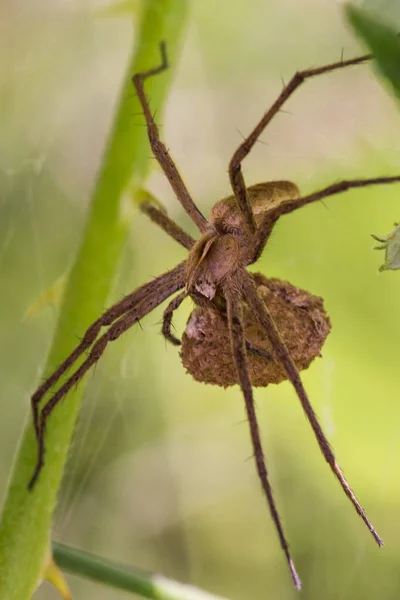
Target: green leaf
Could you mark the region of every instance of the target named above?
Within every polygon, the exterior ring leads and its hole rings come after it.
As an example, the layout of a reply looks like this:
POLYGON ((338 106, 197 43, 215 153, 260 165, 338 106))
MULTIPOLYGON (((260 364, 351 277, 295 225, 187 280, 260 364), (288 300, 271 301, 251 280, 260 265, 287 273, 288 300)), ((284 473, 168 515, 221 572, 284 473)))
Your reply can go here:
POLYGON ((381 22, 371 13, 349 4, 344 8, 349 22, 357 34, 371 51, 374 57, 374 62, 378 71, 391 83, 391 89, 400 100, 400 39, 398 30, 392 28, 388 25, 381 22))
POLYGON ((379 250, 385 250, 385 261, 383 265, 379 268, 379 271, 390 270, 395 270, 400 269, 400 225, 397 224, 394 231, 384 238, 379 237, 375 235, 372 235, 373 238, 382 244, 382 245, 374 247, 379 250))
MULTIPOLYGON (((129 230, 130 220, 122 203, 123 194, 134 185, 141 188, 148 172, 151 156, 145 127, 138 125, 138 119, 131 116, 141 112, 138 100, 133 92, 131 77, 134 72, 153 67, 160 62, 159 42, 166 40, 171 65, 175 65, 188 7, 187 0, 144 0, 141 20, 126 72, 113 124, 90 204, 87 221, 80 246, 65 289, 56 330, 45 370, 47 376, 60 364, 76 345, 76 336, 82 336, 88 326, 102 313, 107 302, 129 230)), ((80 405, 84 387, 81 383, 56 409, 49 420, 46 432, 46 452, 45 465, 32 492, 27 491, 27 485, 32 475, 37 455, 37 447, 30 417, 16 457, 0 523, 0 598, 10 600, 29 600, 40 581, 47 561, 51 524, 59 487, 80 405)), ((146 88, 152 100, 152 105, 162 110, 172 73, 169 71, 150 81, 146 88)))
MULTIPOLYGON (((399 32, 381 21, 370 12, 348 4, 345 8, 348 20, 358 35, 372 52, 377 70, 390 84, 391 89, 400 101, 400 41, 399 32)), ((400 228, 396 226, 396 230, 383 239, 373 235, 372 237, 383 244, 374 248, 385 250, 385 262, 378 270, 392 270, 400 268, 400 228)))

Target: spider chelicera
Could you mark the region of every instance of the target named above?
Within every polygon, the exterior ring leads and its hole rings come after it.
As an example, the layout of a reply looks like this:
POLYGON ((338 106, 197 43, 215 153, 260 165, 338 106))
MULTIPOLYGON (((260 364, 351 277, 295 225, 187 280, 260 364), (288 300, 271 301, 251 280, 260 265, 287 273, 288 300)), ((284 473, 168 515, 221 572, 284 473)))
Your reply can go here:
POLYGON ((253 353, 278 364, 292 384, 313 430, 322 453, 339 483, 379 546, 383 543, 342 473, 308 398, 295 363, 284 342, 269 308, 258 292, 255 276, 245 269, 259 258, 279 217, 327 197, 355 188, 400 181, 400 176, 341 181, 304 197, 300 196, 297 186, 287 181, 268 182, 246 188, 241 165, 268 124, 295 90, 307 79, 326 73, 368 61, 372 55, 364 56, 298 72, 290 80, 274 103, 236 150, 229 164, 229 176, 234 195, 218 202, 212 209, 210 219, 206 219, 194 202, 160 136, 144 90, 144 80, 162 73, 168 67, 165 43, 160 43, 161 63, 155 68, 134 75, 133 82, 144 113, 151 149, 167 178, 178 200, 200 231, 201 237, 196 241, 151 202, 142 201, 141 208, 158 226, 189 251, 188 258, 173 269, 146 283, 104 312, 87 330, 78 346, 36 391, 31 398, 34 427, 38 446, 38 458, 29 486, 33 487, 44 465, 46 422, 55 407, 101 357, 109 342, 114 341, 146 315, 175 293, 180 292, 170 302, 164 312, 162 334, 176 346, 181 343, 171 331, 172 314, 189 295, 197 306, 217 312, 225 322, 229 335, 236 380, 243 394, 257 471, 295 586, 301 587, 273 495, 266 466, 255 409, 248 357, 253 353), (247 339, 243 313, 251 314, 269 343, 271 354, 256 347, 247 339), (43 398, 77 361, 79 366, 48 400, 41 403, 43 398), (100 334, 103 327, 108 329, 100 334))

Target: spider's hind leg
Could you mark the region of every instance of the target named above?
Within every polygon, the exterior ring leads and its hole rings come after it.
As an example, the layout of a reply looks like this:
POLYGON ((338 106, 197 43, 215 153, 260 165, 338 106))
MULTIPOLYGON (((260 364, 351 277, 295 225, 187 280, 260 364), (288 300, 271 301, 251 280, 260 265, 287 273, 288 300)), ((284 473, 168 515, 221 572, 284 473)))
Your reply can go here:
POLYGON ((297 589, 301 589, 301 582, 293 561, 277 508, 270 483, 259 430, 247 360, 245 337, 243 325, 243 312, 241 292, 240 280, 226 280, 223 290, 227 304, 227 314, 230 333, 232 353, 241 389, 244 397, 257 471, 261 485, 267 500, 272 518, 280 540, 294 584, 297 589))
POLYGON ((380 547, 384 544, 356 497, 337 462, 331 447, 322 429, 316 414, 313 409, 297 369, 269 311, 257 292, 253 279, 246 270, 242 269, 240 273, 244 293, 247 300, 265 331, 273 348, 276 360, 280 361, 286 373, 288 379, 292 384, 313 431, 321 451, 323 455, 346 495, 352 503, 356 511, 363 521, 380 547))

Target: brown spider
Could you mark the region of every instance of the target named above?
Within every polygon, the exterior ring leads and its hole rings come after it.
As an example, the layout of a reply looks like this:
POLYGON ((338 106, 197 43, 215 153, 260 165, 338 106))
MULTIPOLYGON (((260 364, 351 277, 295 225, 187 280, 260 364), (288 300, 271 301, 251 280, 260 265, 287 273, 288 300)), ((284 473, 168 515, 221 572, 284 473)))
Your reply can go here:
POLYGON ((291 182, 272 182, 246 187, 240 164, 251 150, 261 133, 291 95, 306 79, 341 68, 362 63, 370 59, 368 55, 298 72, 283 89, 278 98, 235 152, 229 164, 229 176, 234 195, 218 202, 212 210, 210 220, 206 219, 194 203, 166 147, 162 142, 144 90, 144 81, 168 68, 165 44, 161 43, 161 64, 157 67, 134 75, 133 82, 144 112, 151 149, 170 183, 179 201, 200 231, 201 237, 196 241, 176 224, 163 212, 149 202, 142 202, 142 210, 161 228, 189 251, 188 259, 150 282, 143 285, 107 310, 87 330, 78 346, 32 396, 33 421, 38 445, 38 459, 29 487, 33 487, 44 465, 46 423, 50 414, 71 388, 78 383, 102 355, 108 343, 115 340, 136 323, 177 291, 184 290, 172 299, 164 313, 162 334, 175 345, 182 343, 171 332, 172 315, 186 296, 190 296, 198 306, 218 313, 227 325, 229 334, 236 381, 240 386, 244 397, 257 471, 295 586, 299 589, 301 585, 275 503, 264 457, 254 403, 248 356, 253 353, 277 364, 292 384, 313 430, 322 453, 343 489, 379 546, 384 544, 355 496, 336 461, 334 454, 323 432, 301 381, 297 367, 284 342, 269 308, 262 299, 257 288, 257 276, 249 273, 245 268, 259 258, 279 217, 326 197, 354 188, 400 181, 400 176, 369 179, 340 181, 305 197, 300 197, 297 187, 291 182), (244 312, 251 315, 269 343, 273 356, 249 342, 244 324, 244 312), (82 363, 39 409, 39 405, 44 396, 80 358, 82 363), (107 331, 100 336, 101 327, 108 327, 107 331))

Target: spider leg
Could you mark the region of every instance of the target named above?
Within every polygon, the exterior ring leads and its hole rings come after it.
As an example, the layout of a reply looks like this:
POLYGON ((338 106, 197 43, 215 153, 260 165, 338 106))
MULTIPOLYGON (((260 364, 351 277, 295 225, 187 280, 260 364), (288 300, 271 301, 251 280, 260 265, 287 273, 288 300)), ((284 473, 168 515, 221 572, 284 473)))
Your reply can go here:
POLYGON ((243 316, 241 294, 238 293, 239 286, 237 281, 227 281, 223 287, 224 293, 227 303, 228 324, 230 333, 232 353, 236 367, 241 389, 245 400, 245 404, 258 475, 264 492, 267 499, 271 515, 281 543, 291 574, 296 589, 301 589, 301 582, 296 570, 289 548, 288 544, 274 499, 271 485, 269 481, 260 435, 255 408, 252 388, 247 363, 243 325, 243 316))
POLYGON ((346 180, 333 184, 309 195, 302 197, 284 201, 279 205, 268 211, 261 225, 257 231, 257 242, 255 254, 258 259, 270 235, 274 225, 280 216, 290 213, 302 207, 327 197, 348 191, 350 189, 368 187, 367 186, 388 184, 400 182, 400 176, 388 176, 368 179, 346 180))
POLYGON ((44 405, 39 415, 39 420, 37 437, 38 443, 38 456, 36 465, 31 479, 28 485, 28 489, 32 489, 39 475, 44 464, 45 445, 44 444, 45 432, 47 420, 54 409, 61 401, 71 388, 79 382, 93 365, 100 359, 109 342, 117 340, 121 335, 165 300, 176 291, 184 286, 184 280, 182 277, 180 280, 169 285, 164 285, 161 289, 157 287, 153 288, 136 306, 121 316, 111 324, 109 328, 93 345, 87 357, 78 368, 44 405))
POLYGON ((384 545, 382 540, 373 526, 349 485, 343 474, 341 469, 337 463, 330 445, 319 423, 303 385, 297 369, 281 337, 272 317, 265 304, 259 296, 253 280, 250 275, 245 269, 241 269, 241 276, 244 293, 249 304, 253 309, 260 323, 264 328, 269 339, 273 347, 276 359, 280 361, 286 373, 294 388, 312 428, 322 453, 340 484, 343 490, 352 503, 356 511, 364 522, 379 546, 384 545))
POLYGON ((283 105, 301 84, 307 79, 348 66, 360 64, 372 58, 372 55, 366 55, 357 58, 344 61, 343 60, 327 65, 296 72, 287 85, 286 84, 276 100, 250 133, 239 146, 232 157, 229 164, 229 173, 231 185, 239 208, 243 214, 244 220, 252 233, 256 230, 255 222, 248 196, 246 186, 242 172, 241 164, 247 156, 262 133, 273 118, 280 110, 283 105))
POLYGON ((187 249, 190 250, 195 243, 195 240, 188 234, 167 215, 166 212, 157 207, 151 194, 142 190, 139 196, 139 209, 145 214, 156 224, 180 244, 187 249))
POLYGON ((37 439, 39 439, 39 404, 44 396, 59 380, 64 374, 94 342, 103 326, 109 326, 114 321, 133 308, 155 290, 168 286, 172 287, 170 295, 183 285, 185 269, 185 261, 176 266, 173 270, 169 271, 140 287, 104 312, 102 316, 98 319, 88 328, 81 341, 78 345, 71 353, 34 393, 31 398, 31 406, 34 428, 37 439))
POLYGON ((253 344, 246 340, 245 342, 246 348, 247 351, 267 361, 269 361, 273 359, 273 358, 267 351, 263 349, 253 345, 253 344))
POLYGON ((163 317, 162 333, 165 338, 171 343, 176 346, 181 345, 181 340, 176 337, 171 331, 172 319, 174 311, 179 307, 187 295, 185 291, 175 297, 168 305, 164 312, 163 317))
MULTIPOLYGON (((217 297, 210 301, 205 301, 205 305, 220 313, 220 314, 227 324, 227 312, 226 301, 224 297, 217 297)), ((254 345, 249 341, 245 338, 245 344, 247 352, 249 352, 267 361, 274 359, 267 351, 254 345)))
POLYGON ((144 89, 144 84, 145 80, 163 72, 168 68, 168 64, 165 41, 160 44, 161 63, 158 67, 137 73, 133 77, 133 82, 145 117, 150 145, 154 156, 160 165, 177 197, 182 206, 197 226, 200 232, 204 233, 208 226, 208 221, 196 206, 187 189, 180 175, 174 162, 170 156, 167 148, 160 138, 159 130, 156 124, 147 99, 144 89))

